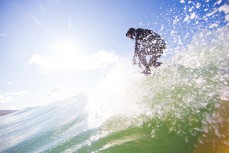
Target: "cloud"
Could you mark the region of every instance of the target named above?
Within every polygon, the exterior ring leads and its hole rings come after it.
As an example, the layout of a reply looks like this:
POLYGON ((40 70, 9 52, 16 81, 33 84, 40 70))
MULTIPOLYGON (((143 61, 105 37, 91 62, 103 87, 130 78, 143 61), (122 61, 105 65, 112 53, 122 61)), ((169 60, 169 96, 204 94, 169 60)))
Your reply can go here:
POLYGON ((12 98, 7 96, 1 95, 0 93, 0 103, 7 103, 12 100, 12 98))
POLYGON ((30 65, 35 64, 42 73, 47 74, 57 71, 61 71, 65 70, 72 71, 91 71, 99 69, 103 69, 114 63, 119 59, 118 56, 111 52, 106 51, 102 50, 92 54, 88 55, 84 55, 76 51, 72 50, 72 48, 63 48, 63 50, 59 50, 54 53, 54 54, 47 56, 36 54, 32 55, 32 56, 29 60, 28 64, 30 65))
POLYGON ((0 103, 7 103, 13 101, 18 98, 21 98, 28 94, 28 92, 26 91, 19 91, 15 92, 7 92, 9 93, 0 94, 0 103))

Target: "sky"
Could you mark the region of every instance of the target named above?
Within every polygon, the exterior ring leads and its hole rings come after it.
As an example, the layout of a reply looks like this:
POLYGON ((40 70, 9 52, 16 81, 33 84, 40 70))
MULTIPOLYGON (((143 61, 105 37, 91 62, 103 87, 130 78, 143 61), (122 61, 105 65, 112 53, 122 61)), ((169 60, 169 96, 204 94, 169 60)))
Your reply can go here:
POLYGON ((130 62, 133 56, 134 46, 134 42, 127 38, 125 35, 128 29, 132 27, 137 28, 145 28, 150 29, 160 34, 167 44, 167 52, 162 58, 162 60, 167 60, 175 53, 179 51, 186 46, 192 39, 193 35, 203 29, 215 30, 228 24, 229 18, 229 0, 203 0, 199 1, 177 0, 105 0, 32 0, 0 0, 0 106, 0 110, 7 109, 20 109, 42 105, 67 98, 81 92, 87 92, 96 87, 114 65, 124 59, 130 62))

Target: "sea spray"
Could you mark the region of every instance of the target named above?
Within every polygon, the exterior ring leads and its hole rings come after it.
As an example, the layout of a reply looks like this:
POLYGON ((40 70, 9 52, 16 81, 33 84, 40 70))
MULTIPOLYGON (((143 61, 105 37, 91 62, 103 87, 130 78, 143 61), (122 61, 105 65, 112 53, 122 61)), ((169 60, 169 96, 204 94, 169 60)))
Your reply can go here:
POLYGON ((229 77, 228 66, 229 49, 228 44, 228 25, 215 31, 204 31, 197 34, 192 43, 185 49, 164 61, 162 65, 156 69, 152 68, 152 75, 148 76, 142 75, 124 61, 117 64, 110 71, 103 79, 98 87, 89 94, 78 95, 69 99, 64 100, 59 103, 41 107, 26 109, 0 118, 0 152, 24 152, 75 152, 79 153, 96 152, 127 153, 125 152, 137 153, 141 152, 148 153, 156 152, 171 153, 202 153, 203 149, 207 153, 215 153, 214 150, 225 152, 228 148, 228 96, 227 97, 229 77))
MULTIPOLYGON (((117 91, 125 94, 119 97, 119 102, 111 104, 108 97, 104 102, 109 107, 108 111, 103 105, 100 110, 101 112, 106 111, 110 112, 113 108, 113 115, 103 120, 102 130, 105 134, 102 138, 110 142, 100 147, 99 152, 110 150, 112 153, 112 147, 117 152, 124 149, 127 144, 132 145, 133 149, 135 145, 139 145, 138 142, 145 142, 145 146, 151 147, 158 151, 164 150, 160 148, 155 149, 157 143, 158 146, 161 140, 166 138, 165 142, 168 149, 164 149, 165 152, 193 152, 199 141, 201 142, 199 138, 203 132, 206 132, 206 125, 210 126, 212 125, 205 124, 207 120, 211 120, 214 111, 220 104, 220 99, 227 93, 225 85, 228 85, 228 51, 227 34, 228 26, 214 31, 205 31, 195 36, 192 43, 184 50, 174 56, 174 58, 168 60, 160 67, 153 70, 153 74, 148 77, 143 77, 139 75, 135 75, 135 82, 129 75, 126 80, 122 82, 124 86, 118 86, 117 91), (130 106, 127 111, 126 106, 135 105, 140 106, 138 112, 130 106), (176 144, 184 146, 173 150, 169 148, 176 144), (135 97, 130 101, 126 101, 119 103, 121 100, 135 97), (129 80, 133 84, 130 88, 126 88, 129 80), (137 92, 132 92, 133 87, 137 92), (170 142, 174 139, 176 142, 170 142), (202 40, 197 42, 200 38, 202 40)), ((219 137, 226 134, 218 132, 216 128, 215 134, 219 137)), ((104 94, 112 99, 114 91, 111 95, 104 94)), ((138 146, 139 150, 147 151, 138 146)), ((222 142, 227 144, 227 140, 222 142)), ((219 120, 223 114, 220 114, 219 120)))

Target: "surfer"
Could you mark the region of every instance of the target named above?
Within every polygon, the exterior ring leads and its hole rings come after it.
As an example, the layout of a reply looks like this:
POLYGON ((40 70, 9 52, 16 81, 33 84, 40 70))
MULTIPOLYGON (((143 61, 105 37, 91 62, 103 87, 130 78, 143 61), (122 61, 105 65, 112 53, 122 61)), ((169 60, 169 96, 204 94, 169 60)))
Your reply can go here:
POLYGON ((138 59, 138 65, 141 69, 142 68, 141 64, 142 65, 146 68, 145 69, 142 73, 147 75, 152 73, 151 72, 150 67, 152 66, 156 67, 161 65, 162 63, 156 61, 160 58, 160 57, 166 47, 165 41, 156 33, 151 30, 138 28, 139 29, 130 28, 125 35, 131 39, 135 40, 135 49, 134 53, 133 62, 134 65, 137 64, 137 57, 138 59), (146 59, 148 57, 149 57, 149 61, 148 63, 146 59))

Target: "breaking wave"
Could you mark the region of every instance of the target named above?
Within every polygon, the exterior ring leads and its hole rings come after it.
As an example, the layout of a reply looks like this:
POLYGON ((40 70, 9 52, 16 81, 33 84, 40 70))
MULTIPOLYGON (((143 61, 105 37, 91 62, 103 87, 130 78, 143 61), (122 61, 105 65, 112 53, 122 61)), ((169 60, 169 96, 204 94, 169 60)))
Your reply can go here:
POLYGON ((152 75, 146 77, 140 74, 123 61, 115 65, 105 77, 97 88, 90 93, 84 94, 79 94, 69 99, 45 106, 34 108, 26 109, 0 118, 0 152, 69 152, 119 152, 145 152, 181 153, 226 152, 229 148, 229 124, 228 120, 229 114, 227 110, 229 99, 228 95, 229 91, 228 82, 229 84, 229 46, 228 42, 229 38, 229 27, 225 26, 214 31, 205 30, 197 34, 186 48, 165 61, 162 66, 152 70, 152 75))

